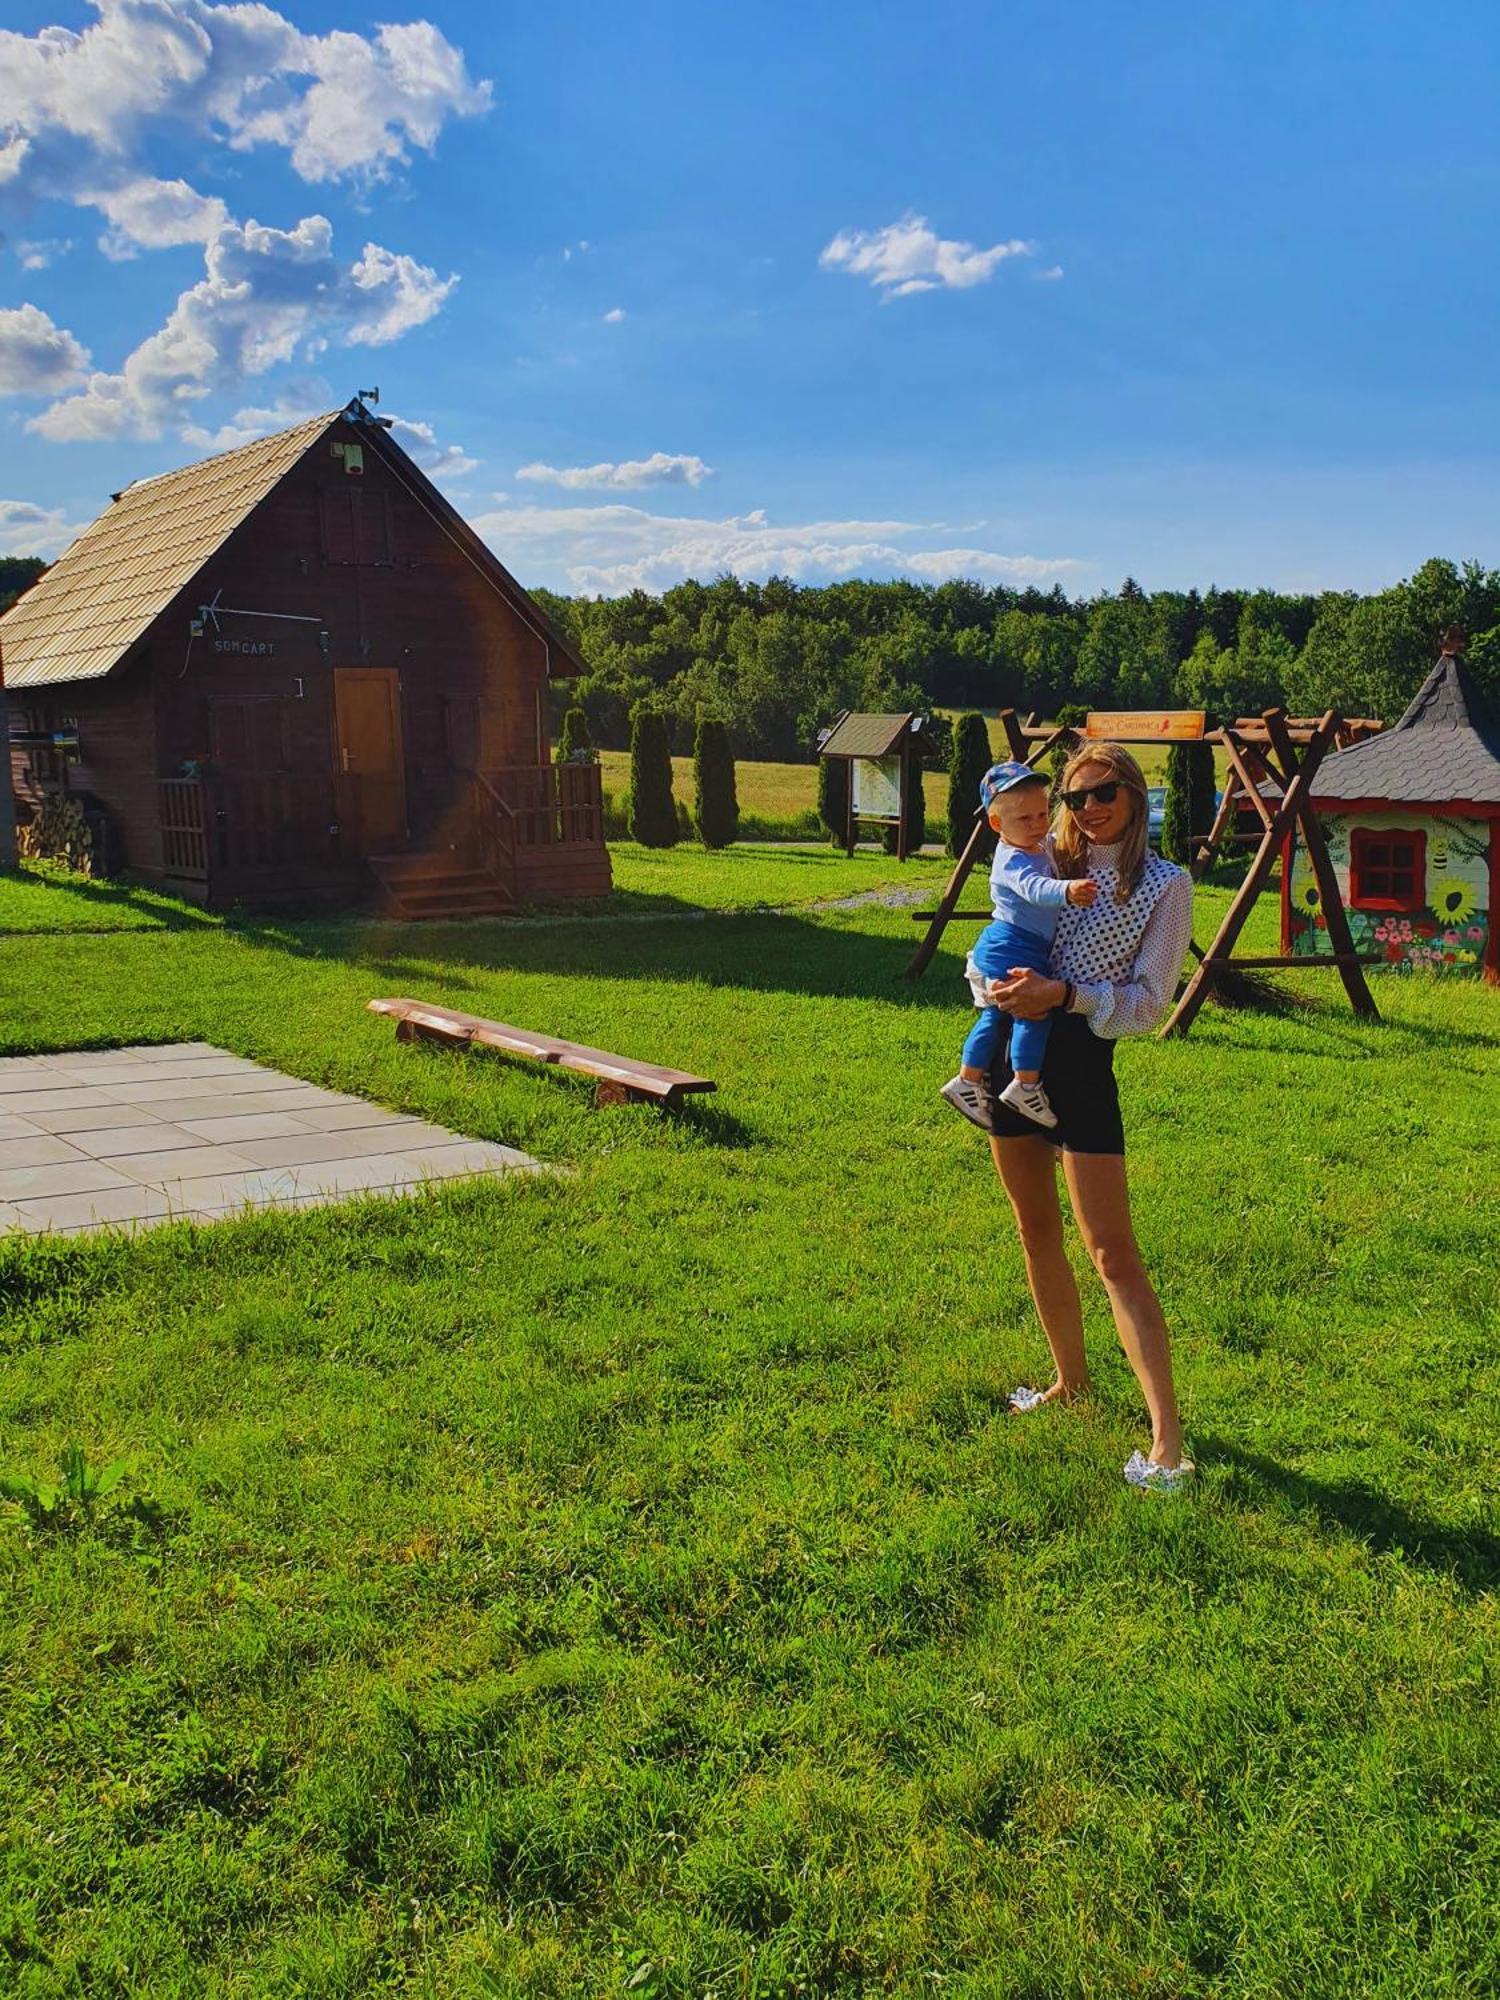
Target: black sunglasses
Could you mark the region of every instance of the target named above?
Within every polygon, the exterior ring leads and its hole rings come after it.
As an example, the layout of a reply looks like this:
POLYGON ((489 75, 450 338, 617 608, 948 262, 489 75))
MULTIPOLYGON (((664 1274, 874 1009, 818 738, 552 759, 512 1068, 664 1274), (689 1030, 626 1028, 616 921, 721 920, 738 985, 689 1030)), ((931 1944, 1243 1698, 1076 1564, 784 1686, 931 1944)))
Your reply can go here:
POLYGON ((1113 803, 1120 789, 1119 781, 1107 781, 1093 786, 1062 791, 1060 795, 1063 804, 1070 810, 1076 812, 1081 811, 1091 799, 1103 806, 1113 803))

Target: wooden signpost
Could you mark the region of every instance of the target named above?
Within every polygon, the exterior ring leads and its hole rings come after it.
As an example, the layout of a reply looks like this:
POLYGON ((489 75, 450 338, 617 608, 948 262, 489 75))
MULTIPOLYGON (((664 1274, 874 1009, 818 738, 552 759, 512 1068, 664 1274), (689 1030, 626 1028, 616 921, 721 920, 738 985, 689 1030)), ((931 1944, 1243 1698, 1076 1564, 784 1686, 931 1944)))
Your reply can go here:
POLYGON ((898 714, 866 714, 845 712, 819 742, 820 757, 842 761, 846 764, 845 852, 853 855, 860 821, 896 829, 896 859, 908 859, 908 803, 922 717, 917 711, 898 714))
MULTIPOLYGON (((1289 717, 1274 709, 1210 732, 1200 711, 1093 712, 1079 733, 1084 741, 1148 743, 1203 740, 1223 750, 1229 767, 1214 827, 1195 859, 1195 873, 1202 873, 1238 811, 1248 805, 1261 821, 1261 834, 1249 868, 1208 950, 1191 947, 1198 962, 1159 1035, 1184 1035, 1218 978, 1229 970, 1335 965, 1357 1016, 1379 1018, 1361 968, 1373 959, 1355 950, 1338 882, 1319 823, 1310 805, 1313 778, 1329 750, 1380 725, 1347 722, 1332 710, 1317 720, 1289 717), (1325 955, 1232 957, 1235 943, 1277 860, 1286 865, 1294 830, 1299 828, 1317 881, 1332 951, 1325 955), (1268 784, 1276 803, 1262 795, 1268 784)), ((976 813, 976 824, 935 910, 914 913, 929 929, 905 970, 908 979, 922 976, 950 920, 989 922, 990 910, 958 910, 960 895, 980 849, 984 828, 983 814, 976 813)), ((1012 709, 1000 714, 1012 758, 1034 764, 1070 732, 1021 722, 1012 709)))

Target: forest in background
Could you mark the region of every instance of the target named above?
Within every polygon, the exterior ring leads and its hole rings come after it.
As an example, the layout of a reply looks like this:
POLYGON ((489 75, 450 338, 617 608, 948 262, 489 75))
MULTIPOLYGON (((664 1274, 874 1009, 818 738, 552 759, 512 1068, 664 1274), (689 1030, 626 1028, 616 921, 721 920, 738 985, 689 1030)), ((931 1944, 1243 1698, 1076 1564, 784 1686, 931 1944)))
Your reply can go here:
MULTIPOLYGON (((631 708, 644 698, 662 711, 674 751, 690 750, 699 710, 726 723, 735 756, 749 760, 811 761, 818 730, 842 712, 1018 707, 1049 718, 1070 705, 1097 708, 1202 707, 1217 721, 1279 705, 1298 715, 1335 709, 1393 722, 1434 662, 1441 633, 1455 623, 1469 636, 1465 658, 1500 715, 1500 571, 1434 558, 1407 579, 1373 595, 1221 589, 1147 592, 1132 579, 1092 598, 958 580, 940 584, 857 580, 815 587, 776 577, 762 584, 726 577, 614 598, 573 598, 532 590, 587 665, 583 679, 556 689, 557 713, 579 701, 596 745, 625 748, 631 708)), ((0 610, 46 568, 33 558, 0 558, 0 610)))
POLYGON ((532 591, 587 664, 587 675, 559 693, 559 705, 581 702, 595 744, 625 747, 632 706, 648 699, 665 715, 675 750, 689 749, 699 709, 726 722, 736 756, 794 762, 815 757, 816 731, 844 710, 1019 708, 1050 717, 1072 703, 1092 708, 1195 707, 1224 720, 1279 704, 1295 715, 1327 710, 1394 721, 1435 661, 1442 632, 1455 623, 1470 637, 1465 657, 1500 714, 1500 571, 1433 558, 1407 579, 1373 595, 1224 590, 1149 593, 1133 580, 1092 598, 971 582, 852 581, 811 588, 777 577, 761 585, 724 575, 711 583, 685 582, 656 597, 640 591, 616 598, 572 598, 532 591))

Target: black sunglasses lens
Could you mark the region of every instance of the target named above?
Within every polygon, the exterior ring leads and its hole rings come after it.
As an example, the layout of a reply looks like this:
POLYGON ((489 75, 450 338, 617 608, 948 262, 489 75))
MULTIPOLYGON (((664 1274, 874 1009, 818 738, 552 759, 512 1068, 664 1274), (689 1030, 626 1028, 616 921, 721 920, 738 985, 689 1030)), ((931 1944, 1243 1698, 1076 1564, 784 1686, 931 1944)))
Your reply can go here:
POLYGON ((1091 799, 1101 805, 1108 805, 1114 802, 1119 789, 1118 781, 1110 781, 1091 787, 1062 792, 1062 801, 1067 808, 1075 812, 1083 809, 1091 799))

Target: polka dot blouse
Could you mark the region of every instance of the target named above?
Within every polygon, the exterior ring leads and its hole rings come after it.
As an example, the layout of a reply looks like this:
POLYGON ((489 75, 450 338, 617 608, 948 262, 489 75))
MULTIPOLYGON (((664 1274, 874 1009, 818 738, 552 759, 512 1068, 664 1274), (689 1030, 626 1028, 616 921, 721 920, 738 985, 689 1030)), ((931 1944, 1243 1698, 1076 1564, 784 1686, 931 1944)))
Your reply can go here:
POLYGON ((1094 845, 1090 850, 1089 872, 1101 887, 1096 901, 1088 907, 1068 906, 1061 913, 1050 962, 1053 975, 1074 982, 1077 992, 1072 1011, 1085 1015, 1093 1032, 1106 1040, 1148 1032, 1165 1017, 1184 967, 1192 926, 1192 882, 1187 872, 1149 851, 1142 875, 1128 902, 1117 902, 1119 846, 1094 845))

